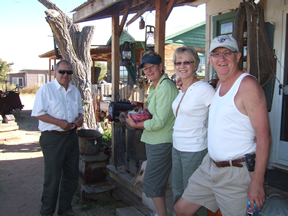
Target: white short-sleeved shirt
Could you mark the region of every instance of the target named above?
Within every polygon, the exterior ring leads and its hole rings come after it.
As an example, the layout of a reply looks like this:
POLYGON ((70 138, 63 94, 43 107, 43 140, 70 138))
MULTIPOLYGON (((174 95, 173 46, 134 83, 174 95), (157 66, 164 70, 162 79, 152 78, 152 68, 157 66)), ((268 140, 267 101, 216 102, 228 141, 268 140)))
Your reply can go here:
MULTIPOLYGON (((187 90, 178 110, 178 114, 175 121, 173 135, 173 147, 179 151, 188 152, 196 152, 201 151, 207 148, 207 136, 208 116, 209 106, 215 93, 215 91, 212 86, 208 83, 203 81, 198 81, 191 85, 187 90)), ((176 116, 176 110, 181 99, 184 94, 181 90, 177 97, 174 101, 172 105, 174 115, 176 116)))
MULTIPOLYGON (((45 84, 41 87, 39 89, 36 94, 33 108, 31 116, 40 116, 46 114, 48 114, 54 118, 66 120, 67 122, 72 123, 77 118, 79 113, 83 114, 84 110, 82 106, 82 101, 80 93, 77 88, 73 85, 69 83, 67 90, 62 86, 58 83, 57 79, 45 84)), ((38 127, 40 131, 52 130, 63 131, 60 127, 49 123, 44 122, 39 119, 39 123, 38 127)))

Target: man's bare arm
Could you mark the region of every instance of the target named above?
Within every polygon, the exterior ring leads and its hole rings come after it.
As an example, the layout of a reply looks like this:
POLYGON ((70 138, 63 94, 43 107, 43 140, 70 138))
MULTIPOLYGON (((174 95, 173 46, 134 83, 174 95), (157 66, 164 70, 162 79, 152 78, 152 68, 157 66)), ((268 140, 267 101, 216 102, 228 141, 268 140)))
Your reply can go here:
POLYGON ((65 120, 58 119, 53 117, 48 114, 43 114, 45 115, 37 116, 33 116, 36 118, 39 120, 40 120, 47 123, 53 124, 60 127, 61 129, 65 130, 69 130, 73 125, 69 123, 65 120))
MULTIPOLYGON (((237 95, 238 99, 240 98, 242 100, 243 106, 246 112, 249 117, 253 127, 254 128, 257 141, 256 154, 256 160, 254 173, 250 184, 248 188, 247 194, 253 207, 255 202, 259 212, 262 207, 265 200, 265 194, 263 185, 264 183, 264 177, 269 157, 271 142, 271 135, 268 114, 266 101, 264 92, 262 88, 258 83, 257 80, 252 77, 245 77, 242 82, 237 95)), ((236 102, 236 96, 235 98, 235 104, 236 102)))

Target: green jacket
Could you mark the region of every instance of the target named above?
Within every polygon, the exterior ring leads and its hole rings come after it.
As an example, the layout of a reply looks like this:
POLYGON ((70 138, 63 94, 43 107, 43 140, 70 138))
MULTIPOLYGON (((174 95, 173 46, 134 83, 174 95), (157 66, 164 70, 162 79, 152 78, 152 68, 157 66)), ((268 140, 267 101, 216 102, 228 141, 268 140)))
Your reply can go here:
POLYGON ((175 84, 170 80, 164 78, 169 78, 165 73, 159 81, 155 89, 152 83, 149 89, 149 94, 147 99, 148 101, 148 106, 147 108, 152 115, 152 119, 144 121, 144 125, 145 129, 144 129, 142 134, 141 141, 149 144, 172 143, 172 139, 173 127, 175 119, 172 108, 172 104, 179 92, 175 84))

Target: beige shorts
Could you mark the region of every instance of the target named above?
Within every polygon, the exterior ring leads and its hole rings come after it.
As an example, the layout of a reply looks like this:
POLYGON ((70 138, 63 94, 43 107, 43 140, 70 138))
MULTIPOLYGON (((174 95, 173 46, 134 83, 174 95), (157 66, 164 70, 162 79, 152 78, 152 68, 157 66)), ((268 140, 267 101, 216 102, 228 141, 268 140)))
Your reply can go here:
POLYGON ((193 203, 203 206, 212 211, 215 212, 220 208, 223 216, 241 216, 245 215, 247 204, 247 190, 252 178, 253 172, 249 172, 244 162, 243 167, 230 167, 218 168, 214 163, 208 153, 204 158, 201 165, 194 173, 190 178, 187 187, 182 196, 186 200, 193 203))

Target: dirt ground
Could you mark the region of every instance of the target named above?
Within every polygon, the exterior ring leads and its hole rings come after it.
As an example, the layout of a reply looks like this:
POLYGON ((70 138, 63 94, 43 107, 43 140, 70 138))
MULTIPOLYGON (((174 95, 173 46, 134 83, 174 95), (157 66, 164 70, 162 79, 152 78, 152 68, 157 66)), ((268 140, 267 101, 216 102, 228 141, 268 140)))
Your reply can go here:
MULTIPOLYGON (((38 130, 38 121, 30 116, 34 101, 35 95, 20 94, 20 98, 24 108, 19 114, 15 113, 16 120, 19 127, 19 130, 7 132, 0 132, 0 216, 29 216, 40 215, 39 213, 41 205, 41 197, 43 181, 43 174, 44 166, 43 157, 39 141, 40 132, 38 130)), ((93 202, 87 201, 80 203, 80 190, 78 189, 74 197, 73 204, 74 204, 73 209, 81 216, 101 215, 106 216, 115 215, 116 208, 123 207, 127 205, 121 201, 116 201, 107 193, 93 195, 92 198, 97 199, 97 202, 93 202)))

